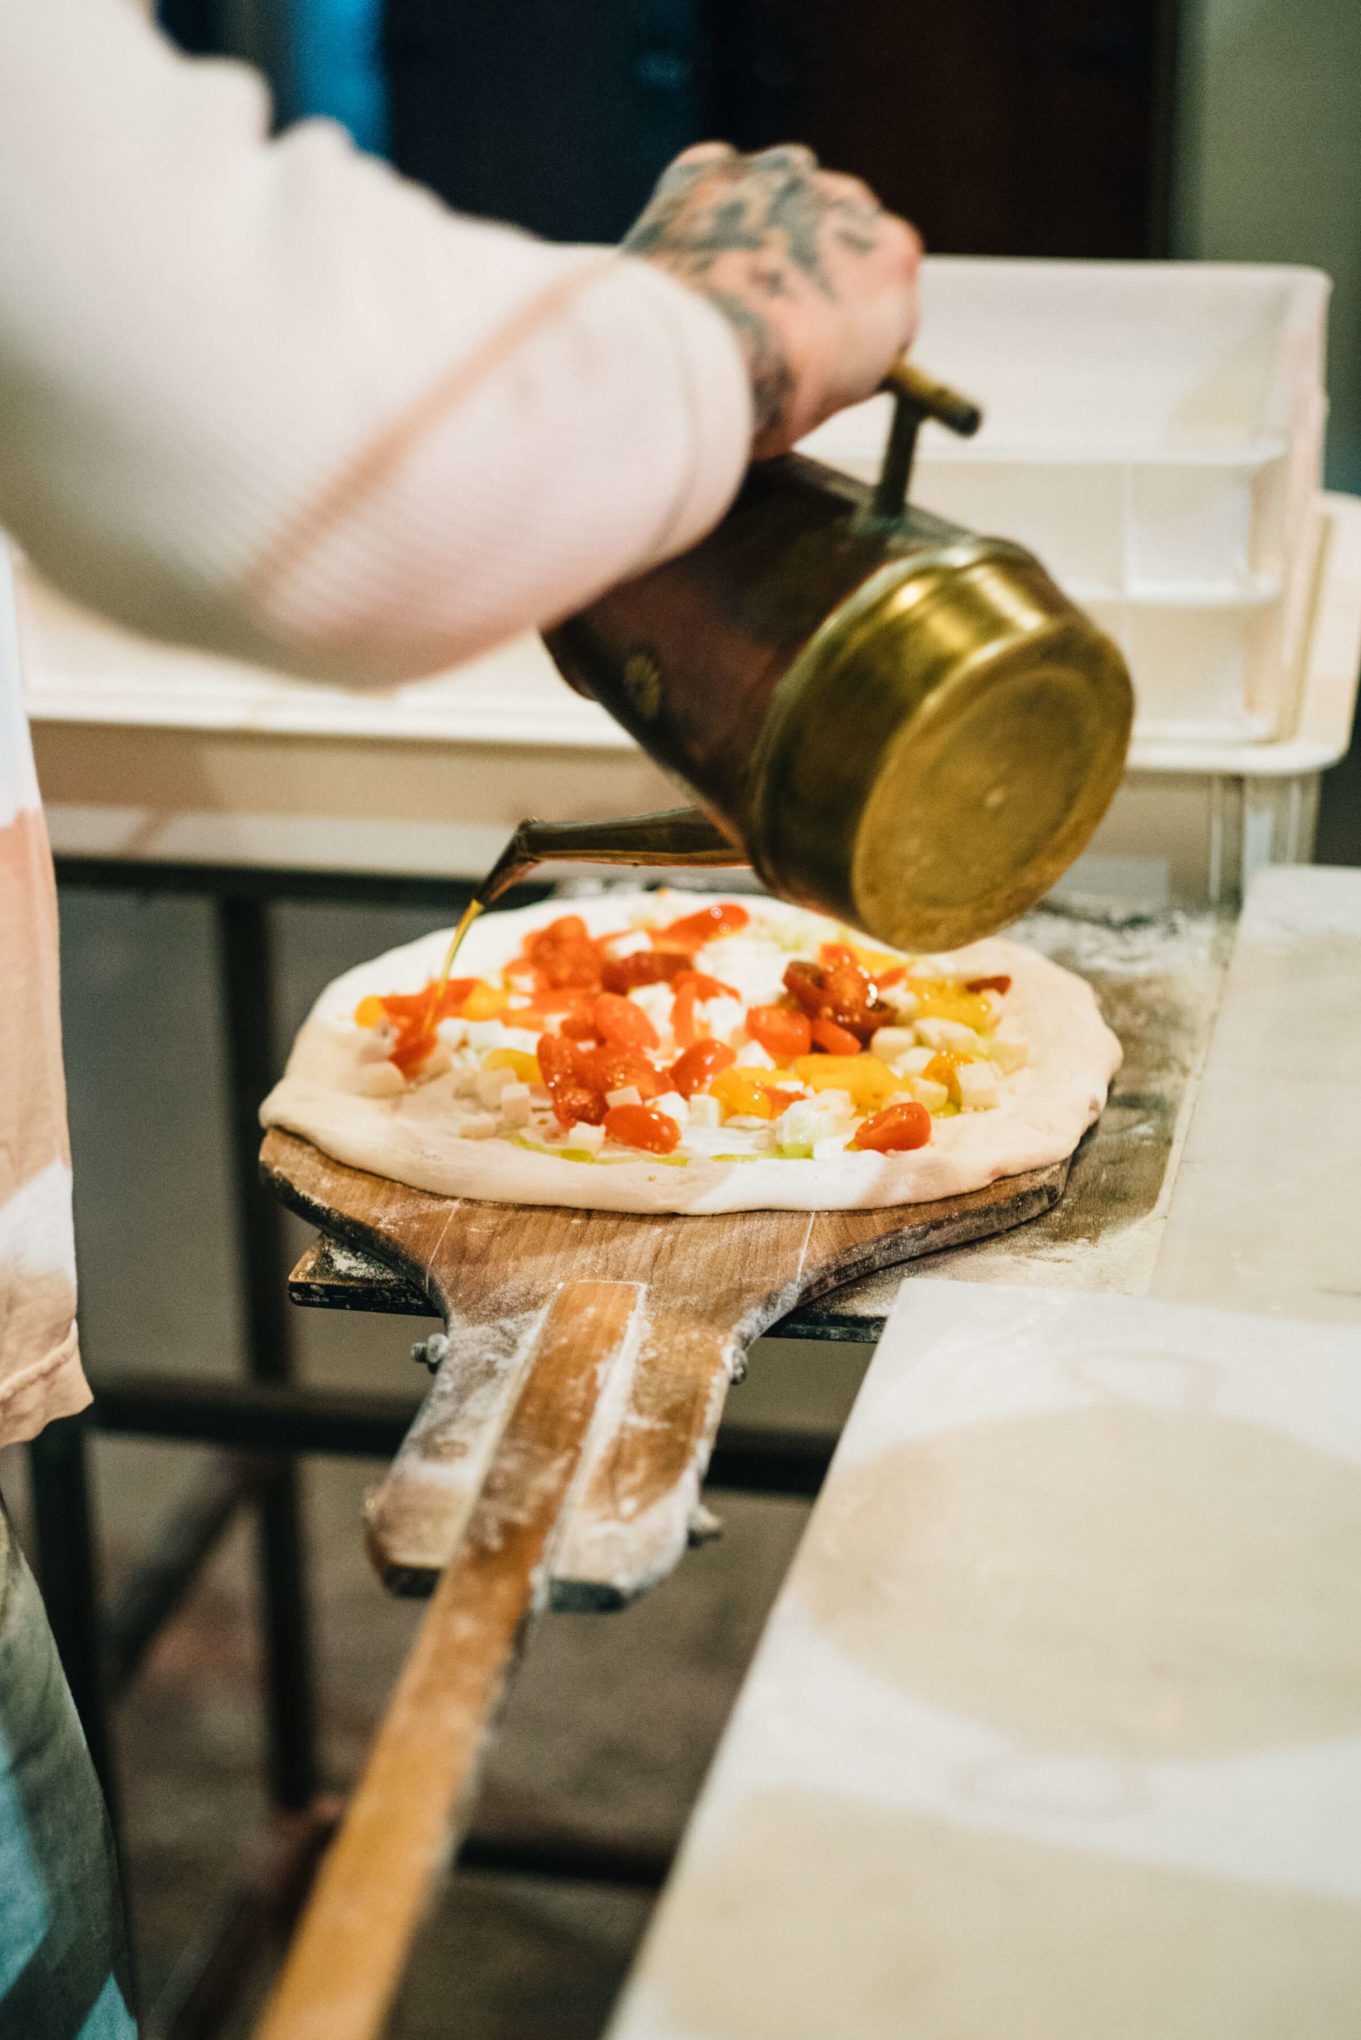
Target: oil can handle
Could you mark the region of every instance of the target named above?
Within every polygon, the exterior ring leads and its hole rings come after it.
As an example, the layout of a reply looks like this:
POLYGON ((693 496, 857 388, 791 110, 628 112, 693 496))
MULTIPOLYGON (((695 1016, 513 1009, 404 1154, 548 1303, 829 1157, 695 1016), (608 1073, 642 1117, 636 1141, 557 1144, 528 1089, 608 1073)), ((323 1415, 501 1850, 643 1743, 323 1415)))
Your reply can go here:
POLYGON ((895 398, 893 420, 883 465, 875 490, 872 509, 875 519, 894 522, 903 515, 920 425, 930 417, 962 437, 972 437, 983 422, 982 410, 972 399, 934 379, 903 358, 890 370, 881 387, 895 398))

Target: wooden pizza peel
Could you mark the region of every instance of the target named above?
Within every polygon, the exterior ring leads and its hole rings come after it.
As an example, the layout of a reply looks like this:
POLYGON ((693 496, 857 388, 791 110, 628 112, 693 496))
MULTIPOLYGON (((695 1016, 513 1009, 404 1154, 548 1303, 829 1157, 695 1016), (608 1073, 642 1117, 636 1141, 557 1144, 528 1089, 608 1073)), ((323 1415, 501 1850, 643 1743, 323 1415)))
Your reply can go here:
POLYGON ((749 1344, 796 1306, 866 1273, 1005 1231, 1052 1207, 1064 1190, 1068 1161, 935 1203, 846 1212, 755 1211, 712 1215, 638 1215, 458 1200, 418 1191, 337 1163, 299 1137, 274 1129, 261 1149, 264 1176, 284 1202, 328 1234, 376 1256, 428 1299, 445 1324, 435 1379, 391 1471, 365 1505, 370 1552, 385 1581, 397 1591, 428 1592, 458 1546, 520 1389, 537 1360, 547 1310, 583 1282, 626 1285, 636 1300, 636 1318, 573 1493, 553 1562, 552 1595, 557 1605, 619 1606, 667 1575, 685 1549, 728 1386, 741 1375, 749 1344))
POLYGON ((618 1606, 667 1575, 684 1552, 727 1391, 752 1340, 798 1305, 866 1272, 1002 1232, 1052 1207, 1064 1190, 1068 1162, 933 1204, 854 1212, 644 1216, 491 1204, 425 1194, 334 1162, 301 1138, 273 1129, 262 1145, 262 1173, 284 1201, 331 1235, 376 1257, 429 1300, 446 1324, 434 1382, 387 1477, 366 1503, 369 1546, 384 1579, 406 1591, 432 1590, 431 1603, 257 2033, 257 2040, 377 2040, 436 1875, 467 1824, 480 1752, 529 1620, 549 1597, 572 1606, 618 1606))

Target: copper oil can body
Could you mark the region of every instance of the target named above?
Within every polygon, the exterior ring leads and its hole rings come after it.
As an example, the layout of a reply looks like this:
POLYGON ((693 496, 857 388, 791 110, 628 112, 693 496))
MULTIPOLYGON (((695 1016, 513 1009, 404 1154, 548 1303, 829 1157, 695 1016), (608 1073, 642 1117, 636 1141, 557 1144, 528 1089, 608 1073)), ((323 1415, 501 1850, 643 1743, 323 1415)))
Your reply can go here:
POLYGON ((863 484, 792 455, 754 470, 724 522, 694 550, 617 589, 549 635, 549 647, 568 680, 603 704, 747 851, 757 873, 773 892, 840 917, 901 948, 948 948, 1002 925, 1044 892, 1086 841, 1118 783, 1132 717, 1132 691, 1118 652, 1020 547, 970 534, 914 509, 889 521, 876 516, 863 484))

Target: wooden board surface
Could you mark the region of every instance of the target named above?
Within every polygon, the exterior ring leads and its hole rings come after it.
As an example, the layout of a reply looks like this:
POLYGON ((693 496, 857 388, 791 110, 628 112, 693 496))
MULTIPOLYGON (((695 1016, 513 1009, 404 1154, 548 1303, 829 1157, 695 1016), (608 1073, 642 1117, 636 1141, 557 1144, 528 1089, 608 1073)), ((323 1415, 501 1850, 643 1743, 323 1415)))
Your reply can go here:
POLYGON ((428 1591, 459 1545, 531 1360, 543 1314, 562 1292, 583 1281, 637 1284, 641 1298, 638 1334, 628 1363, 610 1384, 553 1561, 554 1599, 561 1605, 618 1605, 667 1575, 684 1550, 726 1393, 752 1340, 795 1307, 855 1277, 1012 1228, 1053 1206, 1064 1190, 1067 1162, 932 1204, 853 1212, 644 1216, 489 1204, 434 1196, 339 1164, 296 1136, 273 1130, 262 1145, 262 1170, 281 1198, 332 1236, 377 1258, 428 1300, 444 1321, 448 1341, 433 1386, 388 1477, 368 1500, 369 1548, 383 1576, 399 1591, 428 1591))

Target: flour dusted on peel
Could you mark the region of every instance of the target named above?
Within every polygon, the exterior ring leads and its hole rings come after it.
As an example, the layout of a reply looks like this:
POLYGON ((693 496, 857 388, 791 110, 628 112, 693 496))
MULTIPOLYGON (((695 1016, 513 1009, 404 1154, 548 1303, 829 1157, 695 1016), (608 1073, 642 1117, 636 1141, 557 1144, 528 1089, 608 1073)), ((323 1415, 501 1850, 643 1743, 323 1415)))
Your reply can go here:
POLYGON ((436 1193, 499 1201, 647 1212, 855 1208, 934 1200, 1065 1158, 1100 1111, 1121 1053, 1085 981, 1017 943, 994 937, 943 957, 899 957, 824 918, 774 901, 662 891, 611 894, 487 915, 470 930, 439 1013, 431 1005, 449 934, 444 929, 355 968, 326 988, 298 1035, 284 1076, 264 1104, 261 1122, 301 1134, 338 1160, 436 1193))

